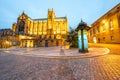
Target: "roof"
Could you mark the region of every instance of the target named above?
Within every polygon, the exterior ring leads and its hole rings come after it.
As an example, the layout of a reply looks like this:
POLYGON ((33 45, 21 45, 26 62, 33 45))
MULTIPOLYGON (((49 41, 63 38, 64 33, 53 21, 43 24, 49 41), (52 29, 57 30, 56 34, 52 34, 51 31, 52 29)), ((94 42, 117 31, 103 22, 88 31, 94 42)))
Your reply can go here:
POLYGON ((120 3, 117 4, 117 5, 107 12, 102 16, 93 23, 92 25, 96 24, 98 22, 107 15, 111 15, 109 14, 113 13, 118 10, 119 12, 120 10, 120 3))
POLYGON ((78 25, 76 29, 76 31, 83 29, 89 29, 89 27, 85 22, 84 23, 82 19, 81 21, 78 25))
POLYGON ((67 20, 67 17, 56 17, 55 20, 67 20))
POLYGON ((12 29, 7 28, 9 29, 0 29, 0 31, 7 31, 12 29))
POLYGON ((65 17, 57 17, 54 19, 68 19, 65 17))
POLYGON ((40 19, 31 19, 34 21, 47 21, 47 18, 42 18, 40 19))
MULTIPOLYGON (((34 21, 47 21, 49 19, 47 18, 43 18, 39 19, 31 19, 34 21)), ((57 17, 56 16, 55 21, 60 20, 66 20, 68 18, 64 17, 57 17)))
MULTIPOLYGON (((26 13, 25 14, 23 10, 23 13, 20 15, 23 15, 28 18, 32 20, 33 21, 45 21, 45 22, 49 19, 47 18, 43 18, 33 19, 29 17, 26 13)), ((67 17, 55 17, 55 19, 54 17, 55 21, 60 20, 67 20, 67 17)), ((19 17, 20 17, 20 16, 19 15, 19 17)))

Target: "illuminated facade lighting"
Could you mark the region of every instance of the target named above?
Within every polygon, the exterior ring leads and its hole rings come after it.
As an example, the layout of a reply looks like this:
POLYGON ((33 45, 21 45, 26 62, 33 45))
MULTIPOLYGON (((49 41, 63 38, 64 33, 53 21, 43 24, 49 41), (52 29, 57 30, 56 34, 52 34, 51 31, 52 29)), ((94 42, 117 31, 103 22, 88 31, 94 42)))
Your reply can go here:
POLYGON ((19 47, 34 47, 39 46, 37 47, 42 46, 60 46, 61 44, 62 35, 67 35, 68 29, 68 22, 67 17, 57 17, 55 16, 55 12, 53 10, 52 8, 52 10, 48 10, 48 14, 47 18, 37 19, 31 19, 28 15, 23 12, 17 19, 17 23, 14 23, 12 27, 12 32, 13 30, 16 34, 15 39, 16 37, 16 44, 19 45, 21 46, 19 47))
POLYGON ((120 43, 120 30, 119 32, 120 28, 120 3, 117 5, 109 11, 104 15, 101 17, 90 26, 92 27, 88 30, 89 36, 88 34, 89 42, 100 43, 120 43))

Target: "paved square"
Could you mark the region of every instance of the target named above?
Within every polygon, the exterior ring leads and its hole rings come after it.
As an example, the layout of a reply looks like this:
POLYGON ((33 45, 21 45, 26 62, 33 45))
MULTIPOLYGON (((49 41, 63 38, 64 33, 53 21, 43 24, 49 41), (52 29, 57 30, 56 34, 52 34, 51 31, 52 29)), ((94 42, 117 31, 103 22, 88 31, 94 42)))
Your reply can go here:
MULTIPOLYGON (((20 56, 12 54, 8 54, 1 51, 0 52, 0 80, 120 80, 120 56, 118 53, 118 51, 120 51, 119 47, 110 46, 112 47, 109 49, 112 51, 109 54, 102 56, 89 58, 75 59, 55 59, 43 58, 27 56, 20 56), (115 52, 118 54, 113 53, 115 48, 116 48, 119 49, 115 52), (113 47, 115 47, 112 49, 111 49, 113 47)), ((103 45, 98 45, 101 46, 103 45)), ((109 45, 104 45, 107 46, 109 45)), ((96 45, 95 47, 97 47, 96 45)))

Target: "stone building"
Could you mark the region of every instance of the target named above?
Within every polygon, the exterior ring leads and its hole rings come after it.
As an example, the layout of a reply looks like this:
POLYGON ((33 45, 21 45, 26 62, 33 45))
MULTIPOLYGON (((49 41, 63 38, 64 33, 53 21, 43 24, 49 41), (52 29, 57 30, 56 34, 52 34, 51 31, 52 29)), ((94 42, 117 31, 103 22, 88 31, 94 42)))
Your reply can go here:
POLYGON ((100 43, 120 43, 120 3, 117 5, 101 17, 97 20, 91 25, 91 30, 90 28, 88 32, 89 34, 88 33, 89 42, 100 43))
POLYGON ((12 46, 13 38, 11 37, 13 37, 12 33, 13 33, 11 29, 0 29, 0 48, 7 48, 11 46, 12 46))
POLYGON ((55 12, 53 10, 52 8, 52 10, 48 10, 48 13, 47 18, 35 19, 30 18, 28 15, 23 12, 17 19, 17 22, 13 24, 12 29, 12 30, 15 34, 16 42, 15 44, 20 46, 21 47, 32 47, 47 46, 45 47, 50 46, 59 46, 63 45, 63 44, 65 41, 65 37, 68 31, 68 22, 67 17, 57 17, 55 16, 55 12))

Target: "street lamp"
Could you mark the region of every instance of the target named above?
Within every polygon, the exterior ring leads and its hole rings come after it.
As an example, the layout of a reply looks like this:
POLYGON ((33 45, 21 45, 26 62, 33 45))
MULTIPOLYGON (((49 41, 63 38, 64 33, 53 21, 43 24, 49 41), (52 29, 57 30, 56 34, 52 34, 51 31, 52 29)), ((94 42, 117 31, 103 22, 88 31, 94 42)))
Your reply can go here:
POLYGON ((6 41, 6 48, 10 47, 9 46, 9 41, 6 41))

